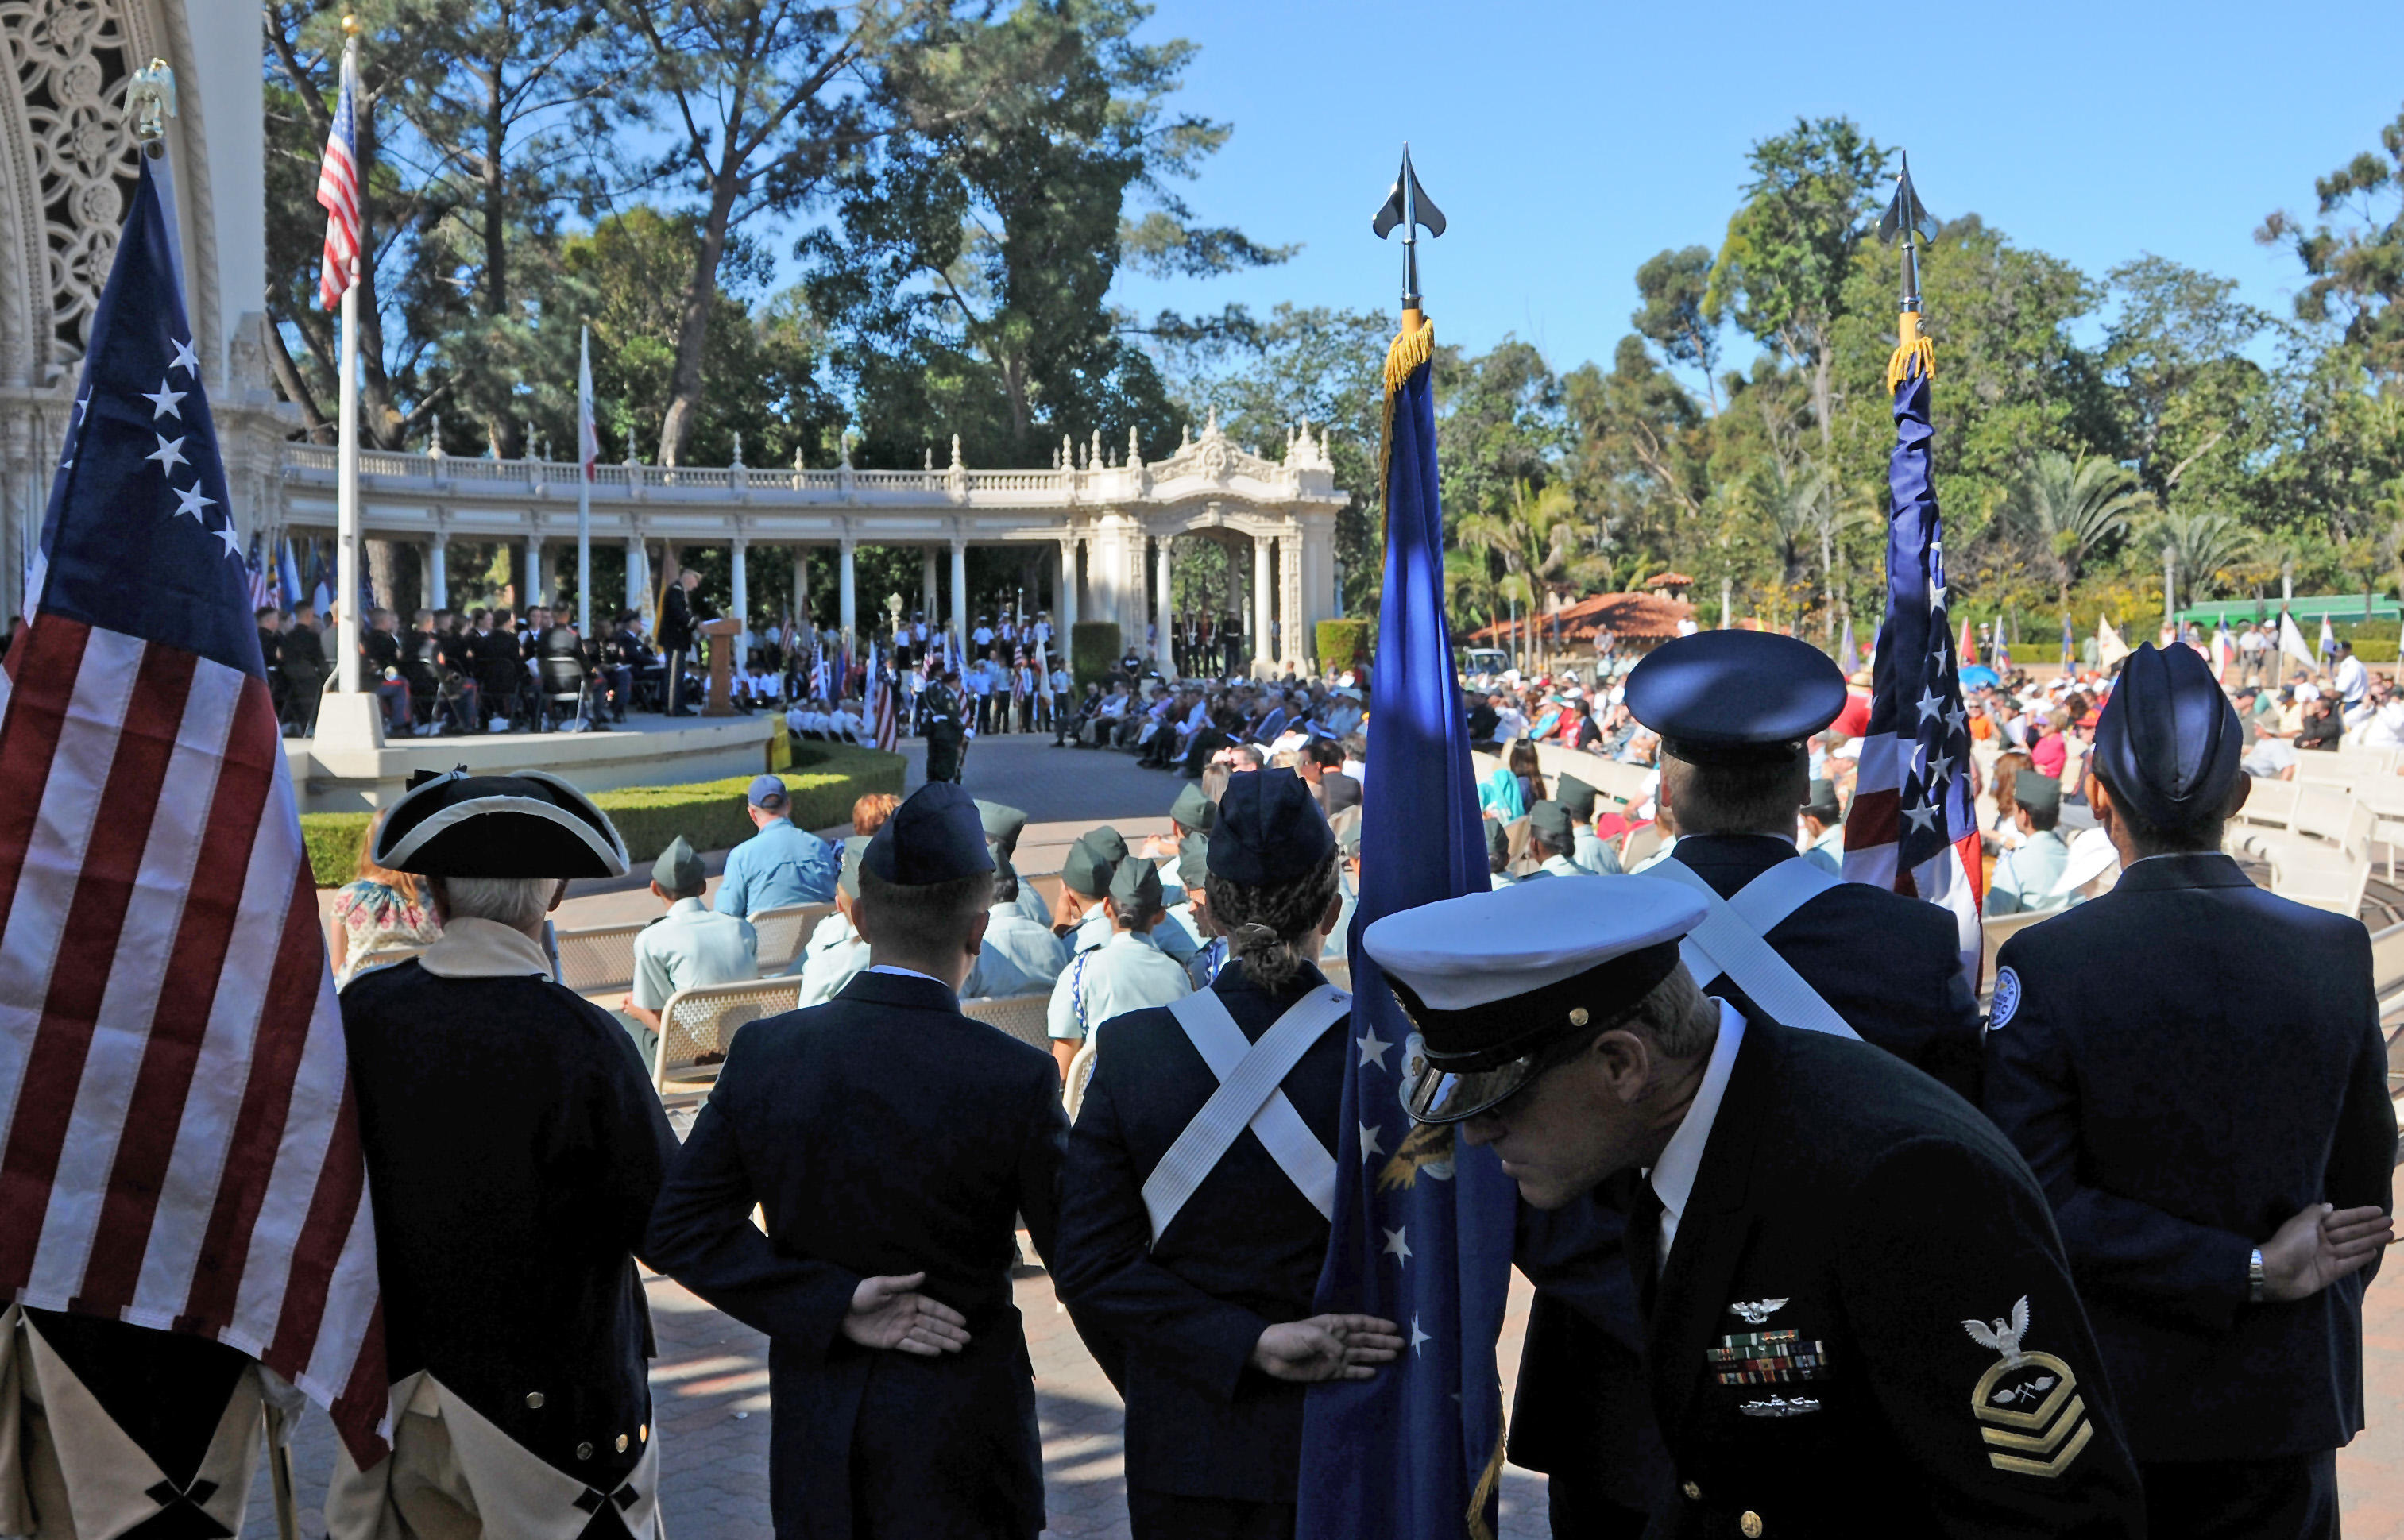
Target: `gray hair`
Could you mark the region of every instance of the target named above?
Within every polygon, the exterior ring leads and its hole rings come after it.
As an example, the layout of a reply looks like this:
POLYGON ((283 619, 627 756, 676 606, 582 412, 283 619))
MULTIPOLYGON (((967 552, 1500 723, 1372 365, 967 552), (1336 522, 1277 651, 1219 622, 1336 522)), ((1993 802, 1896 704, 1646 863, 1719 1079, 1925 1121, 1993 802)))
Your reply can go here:
POLYGON ((1693 976, 1682 961, 1639 1005, 1630 1025, 1642 1024, 1649 1033, 1665 1057, 1681 1060, 1692 1058, 1710 1049, 1720 1017, 1718 1007, 1702 992, 1693 976))
POLYGON ((446 918, 480 918, 523 930, 538 925, 549 910, 558 880, 551 878, 510 878, 450 877, 441 880, 446 918))

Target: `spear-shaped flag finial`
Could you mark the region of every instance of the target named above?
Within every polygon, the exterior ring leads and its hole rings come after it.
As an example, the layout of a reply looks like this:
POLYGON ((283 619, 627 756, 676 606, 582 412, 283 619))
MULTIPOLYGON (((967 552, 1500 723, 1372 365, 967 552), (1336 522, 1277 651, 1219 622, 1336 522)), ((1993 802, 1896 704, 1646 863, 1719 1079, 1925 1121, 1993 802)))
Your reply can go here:
POLYGON ((1918 251, 1920 243, 1933 239, 1935 224, 1918 197, 1908 169, 1908 154, 1903 154, 1896 180, 1895 191, 1879 224, 1879 236, 1883 244, 1902 243, 1901 322, 1899 342, 1891 358, 1888 379, 1890 392, 1915 369, 1933 375, 1933 345, 1919 330, 1921 301, 1918 251))
POLYGON ((1402 302, 1407 316, 1415 318, 1421 306, 1416 262, 1416 231, 1423 228, 1431 237, 1442 237, 1447 228, 1446 218, 1419 183, 1414 171, 1408 146, 1405 142, 1400 171, 1389 197, 1373 220, 1373 232, 1382 241, 1399 225, 1404 230, 1405 280, 1402 302))

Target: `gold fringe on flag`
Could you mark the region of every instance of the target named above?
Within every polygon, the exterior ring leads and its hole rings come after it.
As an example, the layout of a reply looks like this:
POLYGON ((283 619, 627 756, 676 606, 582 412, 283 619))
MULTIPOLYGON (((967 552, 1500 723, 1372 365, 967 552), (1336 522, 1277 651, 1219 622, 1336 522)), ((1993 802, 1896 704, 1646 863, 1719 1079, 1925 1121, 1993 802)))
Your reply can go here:
POLYGON ((1507 1433, 1498 1434, 1496 1446, 1472 1494, 1466 1517, 1469 1540, 1494 1540, 1494 1535, 1485 1518, 1486 1504, 1494 1491, 1503 1462, 1507 1433))
MULTIPOLYGON (((1901 312, 1899 343, 1892 354, 1887 373, 1887 387, 1891 393, 1915 373, 1923 378, 1934 378, 1934 356, 1932 341, 1919 330, 1920 315, 1915 310, 1901 312)), ((1389 367, 1390 378, 1392 366, 1390 358, 1389 367)))
MULTIPOLYGON (((1391 346, 1384 368, 1377 484, 1381 511, 1390 500, 1390 475, 1394 399, 1416 369, 1433 360, 1433 326, 1417 308, 1404 312, 1402 329, 1391 346)), ((1385 541, 1382 526, 1380 533, 1381 553, 1385 541)))

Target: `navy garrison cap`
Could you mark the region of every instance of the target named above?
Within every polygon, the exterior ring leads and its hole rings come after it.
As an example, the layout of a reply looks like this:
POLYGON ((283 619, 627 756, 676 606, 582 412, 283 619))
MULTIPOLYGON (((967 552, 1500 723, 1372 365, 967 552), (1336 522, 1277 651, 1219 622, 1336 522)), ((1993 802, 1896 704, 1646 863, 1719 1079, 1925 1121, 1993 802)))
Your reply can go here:
POLYGON ((1828 656, 1804 641, 1769 632, 1718 629, 1675 639, 1652 651, 1627 677, 1626 704, 1638 722, 1662 735, 1664 751, 1689 763, 1708 766, 1755 763, 1786 757, 1837 717, 1847 702, 1844 676, 1828 656))
POLYGON ((885 882, 906 886, 922 886, 958 880, 997 869, 974 800, 954 782, 929 782, 902 802, 871 839, 860 860, 861 868, 885 882))
POLYGON ((2235 713, 2199 654, 2181 645, 2161 651, 2146 643, 2127 659, 2097 726, 2090 767, 2107 783, 2114 801, 2126 804, 2144 823, 2167 830, 2186 829, 2222 816, 2239 773, 2242 733, 2235 713))
POLYGON ((1269 885, 1293 881, 1315 871, 1334 851, 1334 836, 1307 784, 1290 768, 1234 773, 1220 799, 1217 823, 1209 843, 1208 861, 1210 874, 1249 885, 1269 885))

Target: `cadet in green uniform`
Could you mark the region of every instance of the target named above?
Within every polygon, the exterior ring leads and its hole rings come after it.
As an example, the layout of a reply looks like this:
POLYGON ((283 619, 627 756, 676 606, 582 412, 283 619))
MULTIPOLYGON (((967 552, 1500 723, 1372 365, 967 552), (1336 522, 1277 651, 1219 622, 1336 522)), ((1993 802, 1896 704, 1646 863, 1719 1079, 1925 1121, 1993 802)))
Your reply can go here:
POLYGON ((1497 890, 1516 884, 1519 880, 1510 875, 1507 869, 1510 858, 1508 827, 1499 820, 1488 819, 1483 822, 1488 847, 1491 887, 1497 890))
POLYGON ((1105 1020, 1128 1011, 1170 1004, 1193 992, 1185 967, 1169 957, 1153 941, 1150 933, 1162 915, 1159 875, 1148 861, 1122 860, 1114 869, 1105 905, 1112 928, 1106 945, 1079 952, 1054 990, 1050 1027, 1056 1057, 1065 1044, 1069 1055, 1105 1020))
POLYGON ((832 940, 814 934, 811 947, 789 972, 799 971, 803 978, 798 1004, 802 1007, 826 1003, 868 964, 870 948, 851 921, 858 899, 860 862, 870 839, 855 836, 845 839, 835 903, 843 929, 832 940))
POLYGON ((1047 991, 1053 988, 1069 958, 1069 945, 1047 926, 1029 919, 1021 905, 1021 881, 1005 862, 998 861, 994 898, 982 948, 1003 955, 1031 981, 1047 991))
POLYGON ((1559 801, 1548 799, 1537 802, 1529 812, 1529 851, 1540 859, 1539 868, 1522 881, 1530 881, 1544 877, 1572 877, 1596 875, 1571 858, 1575 846, 1573 822, 1568 810, 1559 801))
POLYGON ((2059 780, 2025 771, 2014 782, 2015 823, 2028 838, 2021 846, 2003 853, 1997 860, 1984 910, 1989 917, 2050 910, 2067 907, 2068 895, 2055 895, 2053 891, 2068 863, 2069 848, 2058 829, 2062 793, 2059 780))
POLYGON ((1113 930, 1104 904, 1116 867, 1127 853, 1124 840, 1113 828, 1104 825, 1083 835, 1063 858, 1061 915, 1054 928, 1069 948, 1070 958, 1056 980, 1048 1013, 1048 1032, 1063 1075, 1085 1034, 1084 1023, 1078 1019, 1074 981, 1081 961, 1108 944, 1113 930))
POLYGON ((1016 882, 1013 863, 1015 846, 1029 818, 1022 809, 977 798, 975 804, 990 854, 995 858, 998 881, 1008 881, 1015 892, 1014 905, 1016 911, 1033 923, 1049 930, 1055 920, 1041 893, 1031 883, 1016 882))
POLYGON ((663 1012, 675 993, 687 987, 753 979, 759 976, 756 930, 745 918, 715 912, 702 902, 707 877, 698 854, 682 836, 676 837, 653 863, 650 891, 669 906, 666 913, 634 937, 634 985, 627 998, 626 1012, 645 1029, 635 1040, 648 1066, 655 1061, 663 1012))
POLYGON ((1617 875, 1624 869, 1614 850, 1594 833, 1593 824, 1598 797, 1596 789, 1573 775, 1564 772, 1556 779, 1556 798, 1569 813, 1574 831, 1574 847, 1569 857, 1577 867, 1594 875, 1617 875))

